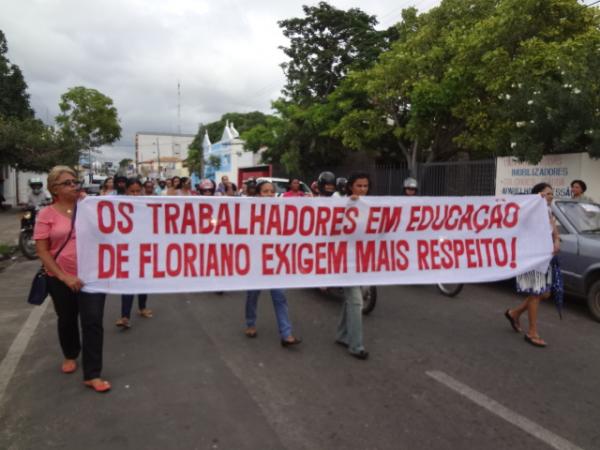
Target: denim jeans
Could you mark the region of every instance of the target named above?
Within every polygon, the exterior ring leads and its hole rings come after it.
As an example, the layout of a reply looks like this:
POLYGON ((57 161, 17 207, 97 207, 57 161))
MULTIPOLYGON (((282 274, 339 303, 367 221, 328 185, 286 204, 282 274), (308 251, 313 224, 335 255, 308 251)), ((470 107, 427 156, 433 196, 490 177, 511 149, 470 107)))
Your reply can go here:
POLYGON ((347 344, 348 348, 351 353, 358 353, 364 349, 362 327, 362 309, 363 305, 362 292, 360 287, 343 287, 344 297, 344 301, 342 311, 337 330, 336 340, 347 344))
POLYGON ((63 354, 66 359, 76 359, 82 350, 82 364, 84 380, 88 380, 100 377, 102 368, 103 338, 103 315, 106 295, 102 293, 90 293, 82 292, 74 293, 66 284, 54 277, 48 277, 48 288, 58 319, 58 335, 63 354), (81 324, 81 341, 78 319, 81 324))
MULTIPOLYGON (((288 307, 286 298, 282 289, 271 289, 270 292, 281 338, 282 339, 286 339, 292 335, 291 330, 292 329, 288 315, 288 307)), ((260 290, 253 290, 251 291, 247 291, 245 310, 246 323, 247 327, 255 327, 257 318, 257 307, 260 290)))
MULTIPOLYGON (((122 295, 121 304, 121 317, 130 318, 131 314, 131 310, 133 305, 134 295, 122 295)), ((139 310, 145 309, 147 301, 147 294, 138 294, 138 302, 139 310)))

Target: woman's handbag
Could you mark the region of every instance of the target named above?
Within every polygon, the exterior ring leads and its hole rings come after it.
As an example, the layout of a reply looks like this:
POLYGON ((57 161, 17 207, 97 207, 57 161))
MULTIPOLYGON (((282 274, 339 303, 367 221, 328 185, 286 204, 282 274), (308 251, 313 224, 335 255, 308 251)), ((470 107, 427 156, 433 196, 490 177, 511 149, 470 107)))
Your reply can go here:
POLYGON ((31 304, 36 305, 41 305, 44 301, 48 295, 47 278, 48 276, 43 266, 42 266, 35 275, 32 283, 27 301, 31 304))
MULTIPOLYGON (((48 275, 45 269, 42 265, 35 275, 32 283, 28 297, 27 302, 33 305, 41 305, 45 300, 48 295, 48 286, 47 281, 48 275)), ((66 240, 58 251, 53 257, 56 261, 56 259, 69 241, 71 237, 74 225, 76 213, 76 206, 71 221, 71 228, 68 236, 66 240)))

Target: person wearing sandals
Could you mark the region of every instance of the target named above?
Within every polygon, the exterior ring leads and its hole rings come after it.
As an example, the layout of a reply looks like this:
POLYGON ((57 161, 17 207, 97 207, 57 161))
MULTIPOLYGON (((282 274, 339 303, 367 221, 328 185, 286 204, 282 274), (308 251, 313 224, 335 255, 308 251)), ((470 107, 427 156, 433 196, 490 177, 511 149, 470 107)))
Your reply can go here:
POLYGON ((48 188, 53 198, 53 204, 42 209, 37 216, 34 232, 37 253, 48 274, 47 286, 58 320, 58 332, 60 345, 64 356, 62 372, 68 374, 77 371, 77 358, 81 352, 84 384, 98 392, 108 392, 111 387, 109 382, 101 378, 103 346, 103 317, 106 294, 102 293, 86 293, 81 290, 83 284, 77 275, 76 236, 74 225, 77 202, 81 194, 81 182, 77 180, 75 171, 68 166, 55 166, 49 173, 47 181, 48 188), (81 323, 81 337, 78 321, 81 323))
MULTIPOLYGON (((126 329, 131 327, 130 321, 132 308, 134 299, 133 293, 128 295, 122 295, 121 302, 121 318, 116 321, 116 326, 126 329)), ((142 195, 142 184, 140 180, 136 178, 128 178, 126 185, 126 195, 138 196, 142 195)), ((143 318, 153 318, 153 311, 147 308, 147 294, 138 294, 139 315, 143 318)))
MULTIPOLYGON (((515 332, 521 332, 520 317, 527 310, 529 323, 528 331, 524 336, 525 341, 534 346, 541 347, 546 347, 547 343, 539 336, 537 328, 537 312, 540 301, 550 297, 554 283, 560 282, 560 271, 558 268, 556 259, 554 257, 545 272, 531 271, 517 276, 517 292, 527 294, 527 296, 520 306, 514 309, 507 309, 504 314, 515 332)), ((553 199, 553 188, 547 183, 539 183, 533 187, 532 194, 540 194, 547 202, 549 208, 553 199)), ((560 240, 555 221, 551 213, 550 209, 548 209, 549 218, 552 230, 553 248, 553 256, 558 253, 560 245, 560 240)))
MULTIPOLYGON (((301 343, 302 339, 292 336, 292 327, 288 315, 288 308, 287 301, 283 289, 271 289, 270 291, 277 321, 281 340, 281 346, 286 347, 293 346, 301 343)), ((246 326, 245 335, 250 338, 255 338, 257 335, 256 320, 257 322, 257 305, 261 290, 252 290, 247 292, 245 308, 245 312, 246 326)), ((273 184, 267 181, 262 181, 257 184, 256 189, 256 196, 263 197, 275 197, 275 190, 273 184)))

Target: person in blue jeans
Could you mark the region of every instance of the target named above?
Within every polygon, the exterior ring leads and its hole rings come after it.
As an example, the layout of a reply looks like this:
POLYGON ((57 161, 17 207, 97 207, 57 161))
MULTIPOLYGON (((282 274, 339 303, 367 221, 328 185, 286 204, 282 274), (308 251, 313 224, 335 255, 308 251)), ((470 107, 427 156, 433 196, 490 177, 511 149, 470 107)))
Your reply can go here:
MULTIPOLYGON (((130 322, 132 306, 133 306, 134 295, 122 295, 121 304, 121 317, 116 322, 116 326, 127 329, 131 327, 130 322)), ((141 181, 137 178, 129 178, 126 183, 126 195, 138 196, 142 195, 143 187, 141 181)), ((138 294, 139 315, 144 318, 151 318, 153 314, 152 310, 148 309, 146 305, 147 303, 147 294, 138 294)))
MULTIPOLYGON (((281 346, 286 347, 293 346, 301 343, 301 339, 294 337, 292 333, 292 327, 289 318, 287 300, 282 289, 271 289, 270 291, 278 325, 281 342, 281 346)), ((246 327, 245 334, 248 338, 253 338, 257 336, 257 331, 256 327, 258 299, 260 295, 261 290, 252 290, 247 292, 245 310, 246 327)), ((256 187, 257 196, 264 197, 275 197, 275 190, 273 184, 267 181, 263 181, 258 183, 256 187)))

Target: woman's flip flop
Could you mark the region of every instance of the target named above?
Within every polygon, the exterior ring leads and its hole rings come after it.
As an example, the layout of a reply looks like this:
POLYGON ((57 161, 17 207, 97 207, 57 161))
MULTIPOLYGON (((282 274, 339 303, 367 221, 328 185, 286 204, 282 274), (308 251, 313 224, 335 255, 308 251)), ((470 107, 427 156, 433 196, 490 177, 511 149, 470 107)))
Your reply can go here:
POLYGON ((510 315, 510 309, 507 309, 504 314, 504 315, 511 325, 511 326, 515 332, 519 333, 522 331, 516 320, 510 315))

